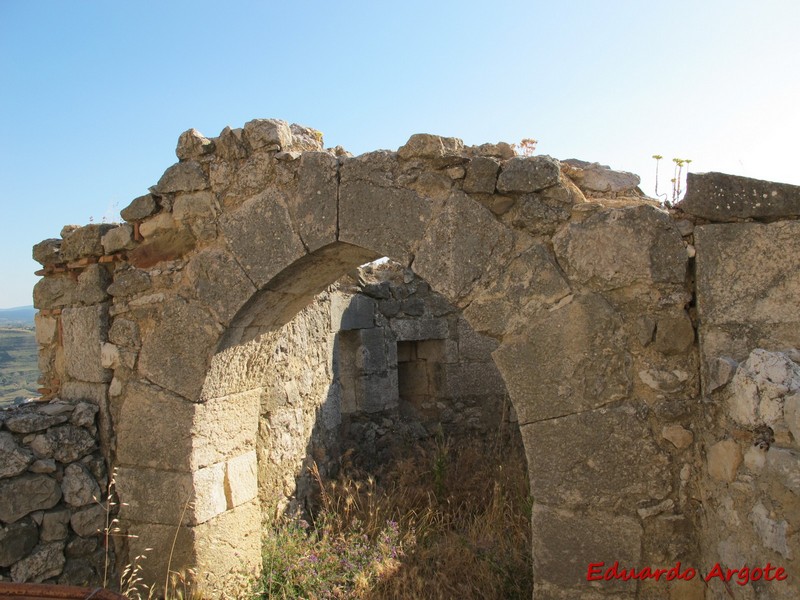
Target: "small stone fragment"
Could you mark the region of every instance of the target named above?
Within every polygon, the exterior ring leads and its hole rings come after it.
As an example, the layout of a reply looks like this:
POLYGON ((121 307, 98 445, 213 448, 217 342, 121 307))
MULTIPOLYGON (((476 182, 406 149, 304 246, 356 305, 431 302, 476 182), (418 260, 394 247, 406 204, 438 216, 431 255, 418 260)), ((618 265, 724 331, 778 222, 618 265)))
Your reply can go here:
POLYGON ((707 451, 707 463, 709 475, 715 479, 728 483, 732 483, 736 478, 737 471, 743 460, 741 450, 738 444, 733 440, 728 439, 716 443, 707 451))
POLYGON ((663 428, 662 431, 662 437, 672 443, 676 448, 681 449, 687 448, 693 441, 693 433, 679 425, 671 425, 663 428))

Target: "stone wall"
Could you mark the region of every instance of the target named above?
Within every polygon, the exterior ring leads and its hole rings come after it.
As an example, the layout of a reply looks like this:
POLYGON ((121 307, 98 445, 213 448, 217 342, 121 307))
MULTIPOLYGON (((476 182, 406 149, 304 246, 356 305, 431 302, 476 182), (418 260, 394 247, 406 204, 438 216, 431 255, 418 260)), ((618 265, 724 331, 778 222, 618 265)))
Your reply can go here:
POLYGON ((96 585, 103 582, 105 564, 114 565, 113 551, 105 552, 103 533, 107 526, 106 492, 108 479, 105 462, 99 450, 96 422, 97 406, 84 402, 75 403, 59 401, 45 404, 31 403, 0 412, 0 581, 57 583, 80 585, 96 585))
MULTIPOLYGON (((394 263, 383 262, 366 265, 320 294, 289 323, 255 338, 272 374, 263 390, 258 440, 259 492, 265 520, 280 512, 294 513, 306 509, 315 488, 310 469, 314 463, 324 479, 336 476, 345 456, 348 464, 373 473, 412 453, 419 440, 443 434, 454 442, 489 443, 514 419, 505 387, 490 355, 498 343, 473 331, 452 305, 412 272, 394 263)), ((520 444, 516 424, 509 428, 520 444)))
MULTIPOLYGON (((417 420, 419 434, 436 426, 460 428, 487 421, 466 392, 494 378, 486 362, 461 353, 470 343, 455 313, 417 315, 416 326, 403 321, 420 307, 378 277, 365 282, 364 295, 351 306, 329 290, 329 312, 343 317, 329 330, 323 311, 305 313, 291 346, 280 352, 280 330, 319 293, 357 266, 386 255, 416 272, 454 306, 475 331, 496 341, 479 344, 491 354, 514 408, 525 448, 531 485, 535 590, 541 598, 719 598, 721 582, 586 581, 589 562, 670 568, 678 561, 705 569, 719 561, 775 560, 797 579, 798 526, 794 362, 798 338, 800 188, 716 174, 690 175, 685 203, 669 212, 640 194, 635 176, 590 163, 515 156, 507 143, 467 147, 459 139, 417 134, 399 149, 352 157, 340 149, 324 149, 316 131, 275 120, 255 120, 210 139, 191 129, 180 136, 176 164, 121 214, 127 223, 70 228, 35 247, 34 256, 44 267, 34 292, 44 395, 97 405, 101 452, 118 471, 122 527, 135 535, 119 549, 124 561, 151 545, 157 558, 167 556, 177 529, 180 551, 174 565, 199 567, 198 584, 214 591, 236 583, 234 573, 259 569, 259 465, 290 421, 313 440, 320 415, 302 403, 342 408, 323 415, 321 433, 339 427, 360 441, 396 426, 388 411, 417 420), (300 383, 283 380, 294 360, 304 375, 300 383), (320 363, 338 352, 353 361, 320 363)), ((328 447, 290 440, 286 456, 294 467, 328 447)), ((740 588, 752 597, 787 597, 789 586, 754 582, 740 588)), ((293 482, 283 476, 273 482, 283 502, 293 482)), ((143 576, 157 582, 163 564, 143 576)))

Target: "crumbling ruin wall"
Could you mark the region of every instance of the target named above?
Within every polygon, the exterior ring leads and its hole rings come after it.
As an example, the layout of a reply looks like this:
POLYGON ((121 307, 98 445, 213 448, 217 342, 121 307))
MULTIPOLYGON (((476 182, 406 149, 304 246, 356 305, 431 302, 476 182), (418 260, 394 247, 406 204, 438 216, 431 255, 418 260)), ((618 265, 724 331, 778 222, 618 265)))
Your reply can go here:
MULTIPOLYGON (((720 597, 720 581, 586 581, 589 563, 670 568, 678 561, 704 570, 718 560, 773 559, 797 579, 797 456, 792 359, 797 340, 799 189, 715 174, 690 177, 686 202, 671 212, 640 196, 635 176, 576 161, 559 162, 546 156, 516 157, 507 143, 467 147, 458 139, 416 134, 396 152, 377 151, 354 158, 339 150, 325 151, 315 131, 273 120, 255 120, 210 140, 192 129, 179 138, 178 159, 153 188, 121 212, 126 224, 65 229, 62 239, 42 242, 33 254, 45 266, 34 293, 41 328, 58 332, 41 349, 44 394, 98 405, 101 448, 117 472, 122 527, 139 538, 124 538, 118 553, 124 562, 148 546, 165 558, 178 532, 173 567, 198 566, 198 584, 213 590, 235 585, 237 573, 259 569, 258 429, 264 391, 275 382, 273 363, 258 340, 286 325, 312 298, 352 268, 385 255, 411 268, 452 304, 475 331, 497 341, 492 355, 513 404, 526 452, 531 485, 534 577, 537 598, 663 598, 720 597), (774 353, 760 364, 785 364, 782 383, 759 384, 757 348, 774 353)), ((748 582, 743 593, 790 597, 780 582, 748 582)), ((164 566, 156 563, 144 576, 157 582, 164 566)), ((400 351, 411 358, 411 344, 400 351)))
POLYGON ((264 388, 259 421, 258 448, 259 490, 264 520, 269 520, 277 514, 301 512, 308 508, 315 486, 310 470, 315 465, 323 479, 336 476, 343 462, 373 474, 412 454, 418 442, 441 434, 453 442, 487 445, 504 433, 521 444, 505 387, 490 355, 498 342, 474 332, 452 305, 412 272, 393 262, 367 264, 318 295, 286 325, 257 339, 273 373, 264 388))

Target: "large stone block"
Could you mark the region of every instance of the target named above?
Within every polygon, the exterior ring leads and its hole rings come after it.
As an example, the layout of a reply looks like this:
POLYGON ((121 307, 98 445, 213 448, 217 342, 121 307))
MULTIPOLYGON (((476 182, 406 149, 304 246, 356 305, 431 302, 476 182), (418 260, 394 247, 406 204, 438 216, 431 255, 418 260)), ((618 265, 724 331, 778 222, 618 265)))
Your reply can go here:
POLYGON ((631 359, 626 350, 627 344, 621 332, 622 319, 603 298, 595 294, 576 298, 554 310, 546 312, 524 330, 525 336, 502 344, 493 354, 494 360, 502 375, 519 415, 520 423, 527 423, 570 414, 604 405, 628 396, 631 386, 630 366, 631 359))
POLYGON ((671 491, 672 483, 668 455, 660 450, 653 438, 646 419, 638 415, 632 407, 623 406, 616 408, 603 408, 521 426, 527 453, 532 497, 548 505, 614 511, 622 510, 634 516, 639 502, 664 499, 671 491))
POLYGON ((456 192, 447 199, 443 208, 429 226, 417 252, 413 267, 420 276, 434 282, 437 290, 451 302, 458 305, 460 300, 467 296, 481 278, 490 278, 496 273, 501 272, 507 261, 513 244, 512 232, 498 221, 488 209, 461 192, 456 192))
POLYGON ((64 553, 64 542, 51 542, 49 543, 41 544, 29 555, 11 567, 12 580, 19 583, 30 582, 39 583, 56 576, 62 572, 66 561, 64 553))
POLYGON ((503 270, 481 282, 476 297, 464 311, 464 315, 472 328, 476 331, 497 337, 529 324, 532 314, 543 308, 550 307, 570 294, 572 290, 545 246, 537 243, 532 243, 530 247, 511 260, 503 270))
POLYGON ((177 471, 189 471, 192 455, 192 422, 199 405, 154 386, 138 381, 132 381, 127 385, 121 398, 116 401, 115 430, 117 439, 116 450, 116 461, 119 466, 130 467, 134 466, 177 471))
POLYGON ((80 381, 100 383, 110 381, 111 377, 110 371, 102 367, 101 360, 101 349, 102 343, 107 341, 108 321, 108 305, 99 305, 82 308, 71 308, 63 310, 61 319, 63 330, 63 343, 67 374, 71 377, 80 381))
POLYGON ((168 168, 159 180, 155 188, 155 194, 163 194, 204 190, 210 187, 208 179, 200 164, 195 161, 187 161, 178 163, 168 168))
POLYGON ((800 294, 800 271, 797 266, 800 255, 800 221, 785 221, 768 224, 748 223, 715 224, 696 227, 695 232, 698 313, 704 325, 717 325, 729 323, 754 324, 800 323, 797 311, 800 294))
POLYGON ((229 247, 241 266, 256 286, 260 288, 296 260, 306 253, 302 242, 293 228, 289 212, 280 193, 270 189, 245 201, 237 210, 225 214, 220 220, 220 227, 229 247))
POLYGON ((684 283, 688 258, 680 233, 668 215, 649 205, 601 210, 595 213, 583 221, 571 224, 554 237, 554 245, 558 261, 570 278, 599 290, 611 290, 637 283, 684 283))
POLYGON ((4 431, 0 431, 0 479, 11 477, 18 475, 25 471, 34 460, 33 454, 27 449, 19 446, 16 442, 14 437, 11 433, 4 431))
POLYGON ((252 501, 228 511, 194 528, 194 545, 196 549, 196 561, 197 583, 201 590, 226 590, 231 597, 238 597, 248 594, 253 580, 259 577, 261 570, 261 512, 257 501, 252 501))
POLYGON ((748 218, 763 219, 783 218, 800 216, 800 186, 765 181, 744 177, 714 172, 697 174, 687 173, 687 192, 679 207, 685 212, 712 221, 735 221, 748 218))
POLYGON ((407 258, 422 236, 433 212, 433 201, 421 196, 416 192, 396 184, 392 178, 396 163, 394 155, 387 152, 374 152, 345 161, 340 167, 339 210, 339 240, 368 249, 402 262, 407 262, 407 258))
POLYGON ((197 550, 193 527, 142 522, 123 522, 122 526, 125 533, 128 550, 127 557, 122 558, 124 564, 137 564, 139 568, 139 576, 143 585, 150 586, 156 596, 163 587, 167 570, 185 574, 190 569, 196 568, 197 563, 196 556, 197 550))
POLYGON ((122 522, 129 521, 156 523, 172 525, 193 523, 194 513, 191 503, 194 499, 195 490, 193 473, 179 472, 133 467, 119 467, 116 473, 116 489, 120 502, 119 517, 122 522))
POLYGON ((261 389, 255 389, 219 398, 212 399, 198 405, 194 413, 191 428, 191 441, 192 445, 191 468, 196 469, 220 462, 226 459, 244 454, 255 449, 258 426, 261 395, 261 389))
POLYGON ((528 193, 542 190, 558 183, 560 172, 559 162, 548 156, 542 155, 531 157, 514 157, 504 163, 497 181, 497 189, 501 192, 507 192, 528 193))
POLYGON ((547 587, 553 586, 571 591, 564 597, 585 598, 593 591, 612 594, 614 598, 635 597, 637 581, 633 580, 626 582, 620 580, 587 582, 587 574, 590 563, 604 563, 603 571, 618 561, 620 568, 640 568, 642 530, 637 520, 630 517, 601 512, 577 513, 535 504, 533 510, 532 523, 534 568, 537 597, 547 598, 547 587))
POLYGON ((255 287, 234 258, 227 252, 217 249, 207 249, 193 256, 186 269, 192 287, 198 300, 213 311, 217 316, 221 323, 228 324, 241 307, 256 291, 255 287))
POLYGON ((336 241, 338 210, 338 163, 335 157, 326 152, 304 152, 301 156, 297 173, 296 188, 288 193, 287 204, 294 226, 307 249, 311 252, 336 241))
POLYGON ((73 230, 65 236, 61 246, 61 255, 64 261, 73 261, 85 257, 94 257, 103 255, 104 250, 101 242, 102 236, 114 227, 114 225, 108 224, 90 224, 73 230))
POLYGON ((150 330, 142 333, 142 344, 138 365, 139 371, 152 382, 193 401, 198 400, 213 349, 221 332, 221 327, 211 315, 195 302, 188 302, 179 298, 166 301, 160 306, 150 330))
POLYGON ((417 319, 392 319, 390 322, 390 327, 395 336, 397 341, 413 341, 439 339, 446 339, 449 334, 449 330, 448 321, 444 318, 435 318, 428 317, 417 319))
POLYGON ((30 519, 25 519, 0 528, 0 567, 6 568, 11 566, 24 557, 35 547, 39 539, 39 534, 36 524, 30 519))
POLYGON ((346 295, 339 293, 332 293, 330 300, 331 332, 371 328, 375 327, 375 316, 376 304, 374 300, 362 295, 346 295))
POLYGON ((470 160, 466 170, 466 174, 463 185, 463 191, 470 193, 476 193, 493 194, 495 191, 500 164, 496 159, 480 156, 470 160))

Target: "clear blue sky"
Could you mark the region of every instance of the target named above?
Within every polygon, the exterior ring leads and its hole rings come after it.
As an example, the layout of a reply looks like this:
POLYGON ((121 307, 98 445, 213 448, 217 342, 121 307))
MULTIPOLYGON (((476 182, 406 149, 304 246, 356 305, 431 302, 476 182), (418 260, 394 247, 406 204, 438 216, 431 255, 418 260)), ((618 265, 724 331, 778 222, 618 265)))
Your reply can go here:
POLYGON ((148 189, 174 161, 177 135, 192 126, 213 137, 226 125, 237 127, 256 117, 276 117, 322 129, 327 146, 341 145, 355 153, 400 146, 415 131, 457 136, 469 144, 536 137, 542 154, 597 161, 642 175, 644 191, 652 193, 653 153, 692 158, 692 171, 716 170, 800 184, 797 149, 800 131, 800 4, 797 0, 543 1, 362 2, 297 0, 292 2, 190 1, 64 1, 0 0, 0 182, 0 253, 3 257, 0 308, 30 304, 36 264, 29 258, 32 244, 59 234, 62 224, 117 219, 119 210, 148 189))

